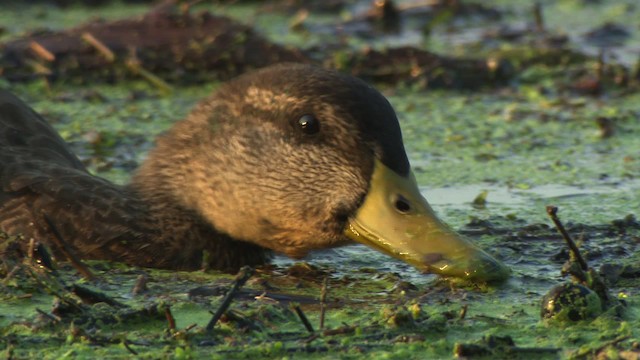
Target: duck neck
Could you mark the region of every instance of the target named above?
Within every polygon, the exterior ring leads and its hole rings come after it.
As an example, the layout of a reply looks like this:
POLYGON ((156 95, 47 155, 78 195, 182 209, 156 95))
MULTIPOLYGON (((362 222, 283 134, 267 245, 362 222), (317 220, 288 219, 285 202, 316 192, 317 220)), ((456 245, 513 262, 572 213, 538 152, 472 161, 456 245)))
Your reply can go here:
POLYGON ((156 254, 166 254, 163 267, 178 268, 193 270, 202 267, 230 271, 234 271, 243 265, 255 265, 264 264, 270 256, 270 251, 254 244, 234 239, 220 231, 197 210, 196 202, 199 197, 209 196, 201 193, 192 185, 198 176, 193 170, 200 166, 213 164, 203 164, 199 157, 200 127, 205 125, 197 118, 189 118, 178 123, 164 136, 158 139, 156 148, 151 151, 147 159, 135 174, 129 187, 141 199, 146 203, 152 223, 159 238, 151 243, 156 254))
POLYGON ((130 259, 124 261, 137 265, 171 269, 186 270, 211 269, 234 272, 244 265, 258 266, 267 263, 270 257, 270 251, 253 244, 235 240, 219 232, 209 224, 195 211, 181 206, 175 199, 158 192, 150 191, 148 186, 143 186, 138 182, 133 182, 129 187, 144 203, 148 211, 148 215, 144 225, 149 228, 147 234, 152 234, 153 238, 145 238, 139 247, 147 256, 135 255, 130 259))

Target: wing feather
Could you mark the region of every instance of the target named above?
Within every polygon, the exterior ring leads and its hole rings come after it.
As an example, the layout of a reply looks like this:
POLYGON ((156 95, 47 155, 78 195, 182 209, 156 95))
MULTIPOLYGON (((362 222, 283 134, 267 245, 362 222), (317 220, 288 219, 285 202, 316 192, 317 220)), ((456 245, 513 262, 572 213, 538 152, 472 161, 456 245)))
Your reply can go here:
POLYGON ((95 258, 119 258, 129 251, 125 248, 127 241, 138 238, 149 231, 140 227, 140 215, 146 213, 144 204, 129 193, 127 189, 90 174, 60 136, 44 119, 16 97, 7 91, 0 90, 0 229, 10 234, 21 234, 27 239, 31 238, 48 243, 52 234, 49 228, 52 224, 66 241, 82 254, 89 254, 95 258), (44 213, 50 219, 51 225, 44 221, 44 213))

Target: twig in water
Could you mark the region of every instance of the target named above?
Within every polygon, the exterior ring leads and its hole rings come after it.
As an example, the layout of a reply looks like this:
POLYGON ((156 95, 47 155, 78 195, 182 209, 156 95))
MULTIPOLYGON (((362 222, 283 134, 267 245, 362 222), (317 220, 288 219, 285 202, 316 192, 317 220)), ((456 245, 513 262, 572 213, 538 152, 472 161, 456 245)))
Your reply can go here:
POLYGON ((96 38, 89 32, 85 32, 80 36, 83 40, 95 48, 107 61, 111 63, 115 60, 115 55, 112 50, 108 48, 105 44, 96 38))
POLYGON ((462 320, 466 317, 467 310, 468 308, 468 304, 464 304, 459 313, 459 319, 462 320))
POLYGON ((309 344, 314 341, 320 337, 320 334, 317 334, 315 333, 310 336, 302 341, 305 344, 309 344))
POLYGON ((602 309, 611 308, 615 307, 619 310, 625 307, 615 297, 611 296, 604 281, 594 268, 589 268, 587 263, 580 253, 578 248, 562 225, 556 214, 558 209, 553 206, 547 206, 547 212, 564 238, 571 251, 571 259, 563 267, 562 271, 571 275, 580 282, 595 292, 599 297, 602 303, 602 309))
POLYGON ((21 266, 19 265, 17 265, 13 267, 11 271, 9 271, 3 280, 3 285, 7 285, 8 283, 13 277, 21 268, 21 266))
POLYGON ((319 327, 321 330, 324 329, 325 316, 326 308, 326 298, 328 287, 328 277, 327 275, 324 279, 320 297, 320 314, 319 327))
POLYGON ((51 220, 48 215, 43 213, 43 217, 49 229, 54 235, 52 239, 57 248, 72 264, 76 268, 80 274, 88 280, 94 280, 95 277, 88 267, 78 258, 75 255, 72 250, 68 247, 66 242, 55 226, 51 220))
POLYGON ((27 257, 35 263, 44 267, 51 271, 54 275, 56 272, 53 263, 52 258, 48 251, 44 245, 38 242, 33 238, 31 238, 27 250, 27 257))
POLYGON ((67 295, 69 292, 61 281, 57 278, 50 276, 50 274, 43 272, 41 268, 34 263, 33 259, 26 258, 21 267, 46 291, 56 297, 62 302, 80 312, 86 312, 86 306, 81 302, 67 295))
POLYGON ((196 322, 186 327, 182 330, 176 331, 172 334, 172 337, 178 339, 182 338, 191 330, 197 326, 196 322))
POLYGON ((40 243, 38 243, 35 248, 34 251, 34 255, 37 255, 38 257, 37 261, 43 265, 45 267, 49 269, 55 273, 55 269, 52 257, 47 248, 44 244, 40 243))
POLYGON ((123 344, 128 351, 134 355, 138 355, 137 351, 130 347, 129 341, 125 339, 123 342, 123 344))
POLYGON ((227 293, 221 304, 206 327, 206 329, 208 332, 212 331, 215 325, 220 318, 223 314, 228 308, 232 301, 238 291, 254 273, 254 269, 248 266, 243 266, 240 270, 237 275, 235 280, 231 288, 227 293))
POLYGON ((54 322, 60 322, 62 319, 60 317, 50 313, 44 311, 38 308, 34 309, 40 314, 48 318, 54 322))
POLYGON ((598 54, 596 68, 596 78, 598 83, 601 84, 603 80, 604 76, 605 65, 605 50, 601 48, 598 54))
POLYGON ((168 306, 166 307, 165 308, 165 316, 168 322, 169 328, 170 330, 174 330, 176 329, 175 320, 172 314, 169 306, 168 306))
POLYGON ((593 349, 588 349, 578 352, 574 355, 570 357, 577 358, 586 357, 589 355, 596 357, 598 353, 605 349, 606 347, 615 345, 630 338, 630 335, 622 335, 614 339, 606 342, 593 349))
POLYGON ((345 334, 350 334, 355 332, 356 328, 355 326, 344 325, 344 326, 334 329, 328 329, 323 331, 323 335, 325 336, 329 336, 345 334))
POLYGON ((137 57, 135 49, 132 49, 130 58, 125 61, 125 66, 132 72, 141 76, 150 83, 155 86, 161 91, 165 93, 169 93, 172 91, 172 87, 169 84, 159 77, 147 70, 142 66, 140 61, 137 57))
POLYGON ((541 33, 545 31, 543 12, 542 6, 540 2, 536 2, 533 7, 533 11, 536 28, 537 31, 541 33))
MULTIPOLYGON (((40 63, 34 60, 29 59, 25 59, 24 61, 33 71, 35 75, 51 75, 53 74, 52 70, 40 63)), ((50 90, 49 83, 46 77, 43 77, 45 87, 48 92, 50 90)), ((39 79, 39 76, 35 77, 39 79)))
POLYGON ((568 233, 559 219, 557 215, 558 208, 554 206, 547 206, 547 212, 556 227, 563 237, 565 241, 569 247, 573 255, 580 265, 581 269, 584 271, 588 271, 588 265, 582 256, 577 246, 568 233))
POLYGON ((79 284, 74 284, 67 288, 77 296, 85 303, 94 304, 102 302, 114 307, 125 308, 128 306, 122 303, 121 303, 109 296, 101 292, 93 290, 79 284))
POLYGON ((147 291, 148 290, 147 285, 148 277, 144 274, 140 275, 139 275, 134 286, 132 290, 132 294, 135 296, 147 291))
POLYGON ((34 258, 35 248, 35 239, 33 238, 31 238, 27 249, 27 256, 32 259, 34 258))
POLYGON ((506 358, 513 358, 515 354, 528 355, 534 358, 545 355, 557 354, 562 349, 554 348, 539 348, 535 347, 527 348, 516 346, 510 336, 503 337, 490 335, 483 337, 480 341, 473 343, 456 343, 454 346, 454 355, 458 357, 470 358, 475 357, 506 358))
POLYGON ((293 307, 296 313, 308 331, 313 334, 314 330, 308 319, 298 304, 293 307))
POLYGON ((29 48, 39 57, 44 60, 48 62, 53 62, 55 59, 55 55, 52 53, 42 45, 39 43, 35 41, 31 41, 29 44, 29 48))

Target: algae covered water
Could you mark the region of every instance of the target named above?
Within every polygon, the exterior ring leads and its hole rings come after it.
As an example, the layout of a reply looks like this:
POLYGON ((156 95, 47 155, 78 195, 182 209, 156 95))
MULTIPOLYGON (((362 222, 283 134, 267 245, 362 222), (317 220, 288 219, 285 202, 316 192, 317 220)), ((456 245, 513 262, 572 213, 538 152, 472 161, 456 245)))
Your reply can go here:
MULTIPOLYGON (((444 358, 467 356, 542 358, 637 358, 640 353, 640 222, 640 75, 638 69, 640 10, 633 1, 562 1, 541 4, 542 24, 529 2, 459 2, 467 6, 440 12, 413 2, 395 2, 403 26, 392 32, 383 31, 364 15, 372 6, 367 2, 335 2, 339 8, 291 7, 287 2, 200 4, 190 11, 207 11, 228 16, 254 28, 268 40, 305 50, 312 59, 365 77, 386 95, 398 114, 407 151, 421 190, 441 218, 512 268, 512 277, 502 285, 468 284, 421 274, 410 266, 360 245, 315 252, 302 263, 277 255, 272 266, 257 270, 212 332, 204 329, 233 281, 233 276, 212 272, 180 272, 135 268, 104 262, 87 262, 101 281, 85 282, 71 264, 61 263, 55 275, 31 265, 3 268, 0 296, 0 348, 8 358, 112 357, 185 358, 444 358), (610 310, 592 319, 557 323, 540 320, 542 297, 554 286, 568 280, 560 271, 571 255, 544 209, 553 204, 589 263, 605 280, 611 294, 627 304, 623 314, 610 310), (461 58, 509 61, 505 81, 460 88, 445 80, 435 70, 398 60, 370 69, 351 54, 379 55, 401 46, 461 58), (102 298, 87 303, 84 286, 117 301, 118 306, 102 298), (306 315, 313 332, 300 320, 296 306, 306 315)), ((170 94, 145 77, 127 75, 113 83, 100 79, 34 77, 29 81, 0 81, 47 118, 94 174, 124 184, 159 135, 220 83, 213 74, 210 81, 171 84, 170 94)), ((111 2, 96 8, 73 4, 66 7, 45 1, 3 7, 1 41, 8 42, 42 28, 58 30, 80 25, 97 13, 106 21, 146 13, 151 5, 111 2)), ((441 73, 454 70, 442 64, 441 73)))

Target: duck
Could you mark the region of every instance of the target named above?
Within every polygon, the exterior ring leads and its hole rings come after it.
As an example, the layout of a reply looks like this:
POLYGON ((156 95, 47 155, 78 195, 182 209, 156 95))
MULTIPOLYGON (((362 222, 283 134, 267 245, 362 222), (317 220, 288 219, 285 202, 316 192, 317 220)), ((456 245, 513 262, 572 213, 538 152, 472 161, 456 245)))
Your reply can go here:
POLYGON ((360 243, 411 264, 423 272, 478 281, 499 281, 508 278, 509 268, 440 221, 420 192, 407 157, 397 116, 389 101, 370 84, 349 75, 314 65, 286 63, 255 70, 224 83, 157 139, 155 145, 126 185, 117 185, 90 173, 61 137, 46 120, 8 90, 0 90, 0 231, 20 235, 23 254, 30 240, 48 246, 56 258, 64 259, 71 252, 82 259, 108 260, 141 267, 181 270, 214 269, 233 272, 244 266, 259 266, 269 262, 274 252, 299 260, 315 250, 360 243))

